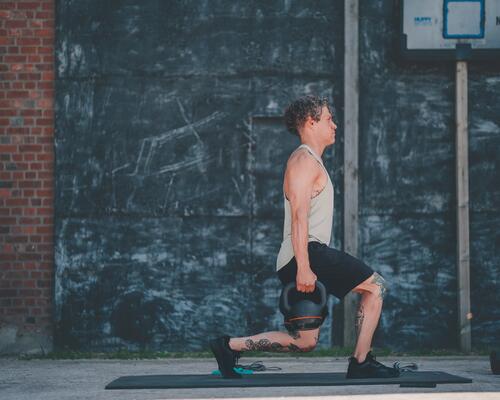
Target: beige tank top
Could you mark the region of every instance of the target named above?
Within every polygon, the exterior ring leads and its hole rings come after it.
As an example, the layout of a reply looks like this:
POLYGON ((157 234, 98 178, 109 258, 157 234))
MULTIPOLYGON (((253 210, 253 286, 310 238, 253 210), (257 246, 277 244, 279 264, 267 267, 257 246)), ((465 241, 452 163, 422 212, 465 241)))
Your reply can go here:
MULTIPOLYGON (((301 148, 306 148, 313 157, 319 162, 326 174, 328 179, 327 184, 319 194, 311 199, 310 209, 308 223, 308 241, 317 241, 329 245, 330 241, 333 218, 334 204, 334 189, 329 175, 320 157, 316 155, 312 149, 307 144, 301 144, 294 152, 301 148)), ((276 270, 280 269, 288 263, 293 258, 294 254, 291 236, 291 211, 290 204, 283 191, 284 203, 284 219, 283 240, 277 257, 276 270)))

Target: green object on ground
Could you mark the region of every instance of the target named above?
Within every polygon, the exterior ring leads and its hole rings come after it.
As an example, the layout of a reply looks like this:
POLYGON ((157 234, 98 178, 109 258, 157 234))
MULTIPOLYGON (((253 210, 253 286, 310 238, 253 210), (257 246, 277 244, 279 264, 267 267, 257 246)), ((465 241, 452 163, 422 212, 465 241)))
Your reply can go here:
MULTIPOLYGON (((241 374, 253 374, 254 372, 254 371, 241 368, 233 368, 234 371, 241 374)), ((220 371, 218 370, 213 370, 211 374, 214 375, 221 375, 220 371)))

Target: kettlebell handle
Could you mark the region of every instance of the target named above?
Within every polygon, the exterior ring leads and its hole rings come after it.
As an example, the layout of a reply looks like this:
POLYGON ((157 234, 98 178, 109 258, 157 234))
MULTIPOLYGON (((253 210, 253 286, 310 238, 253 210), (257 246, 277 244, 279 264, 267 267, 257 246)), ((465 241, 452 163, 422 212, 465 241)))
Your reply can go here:
MULTIPOLYGON (((281 294, 283 307, 287 313, 291 312, 291 306, 289 303, 289 294, 291 290, 296 289, 296 282, 291 282, 285 286, 281 294)), ((327 302, 327 296, 326 289, 322 282, 318 280, 315 281, 316 288, 320 290, 321 300, 321 307, 325 306, 327 302)))

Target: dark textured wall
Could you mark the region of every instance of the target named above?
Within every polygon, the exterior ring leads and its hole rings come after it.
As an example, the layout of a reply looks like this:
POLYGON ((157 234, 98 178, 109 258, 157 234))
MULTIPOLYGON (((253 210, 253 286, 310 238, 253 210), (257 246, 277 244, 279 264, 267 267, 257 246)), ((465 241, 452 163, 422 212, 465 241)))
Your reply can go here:
MULTIPOLYGON (((280 114, 289 100, 305 93, 319 93, 335 101, 339 125, 338 142, 323 155, 336 189, 332 246, 342 247, 342 173, 343 1, 130 1, 113 2, 60 0, 57 5, 56 180, 56 345, 83 349, 150 348, 165 350, 204 350, 207 338, 215 334, 247 335, 270 329, 283 329, 277 305, 280 284, 273 269, 283 230, 282 180, 286 159, 299 140, 285 132, 280 114)), ((425 66, 399 63, 396 50, 397 21, 393 1, 362 2, 360 26, 360 223, 361 256, 392 283, 375 343, 395 348, 456 347, 455 201, 454 189, 453 64, 425 66)), ((498 337, 498 263, 498 162, 500 74, 495 68, 471 70, 470 94, 471 182, 471 258, 474 344, 492 344, 498 337)), ((329 346, 332 340, 331 319, 322 328, 320 346, 329 346)))
MULTIPOLYGON (((458 348, 457 323, 455 154, 455 63, 403 63, 398 55, 398 2, 386 1, 360 2, 360 209, 362 257, 390 281, 390 289, 375 342, 399 348, 458 348)), ((500 267, 499 242, 500 202, 499 157, 500 131, 500 70, 497 64, 471 65, 469 77, 469 119, 471 295, 473 346, 493 345, 500 340, 500 315, 496 304, 500 304, 500 267)))
POLYGON ((469 92, 470 132, 469 136, 470 212, 471 260, 471 294, 472 310, 474 317, 472 327, 474 345, 497 345, 500 341, 500 274, 500 115, 500 66, 490 66, 486 69, 476 65, 470 69, 469 92))
MULTIPOLYGON (((91 349, 137 348, 144 347, 167 350, 204 350, 207 338, 216 334, 247 335, 267 329, 282 329, 282 317, 277 307, 280 286, 274 268, 283 230, 282 178, 287 157, 299 140, 286 132, 280 116, 289 99, 305 93, 318 93, 335 100, 342 98, 342 9, 332 1, 288 2, 181 1, 171 2, 160 0, 127 2, 58 1, 57 45, 58 73, 57 99, 56 316, 57 345, 91 349)), ((341 145, 325 154, 325 162, 337 181, 341 182, 341 145)), ((321 344, 328 346, 331 340, 331 325, 329 320, 321 334, 321 344)), ((341 194, 338 186, 336 219, 341 220, 341 194)), ((338 246, 341 226, 335 226, 338 246)))

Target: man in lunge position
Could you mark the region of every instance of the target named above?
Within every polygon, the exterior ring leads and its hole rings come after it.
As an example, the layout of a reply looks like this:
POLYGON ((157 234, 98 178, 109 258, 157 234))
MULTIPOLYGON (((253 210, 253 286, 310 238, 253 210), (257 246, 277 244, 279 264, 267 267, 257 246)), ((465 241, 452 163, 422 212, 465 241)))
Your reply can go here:
MULTIPOLYGON (((362 295, 356 320, 357 330, 357 343, 353 354, 349 359, 347 378, 378 378, 399 376, 399 371, 379 363, 370 351, 373 335, 380 317, 386 287, 384 278, 360 260, 342 251, 329 247, 334 209, 334 189, 328 173, 323 164, 321 157, 326 147, 334 143, 336 128, 327 101, 314 96, 305 96, 291 103, 285 111, 285 121, 288 130, 299 137, 301 144, 289 157, 285 171, 283 188, 285 213, 283 238, 276 265, 278 276, 283 285, 294 281, 301 296, 313 296, 317 278, 321 281, 330 293, 341 299, 352 290, 362 295)), ((242 352, 252 350, 283 352, 304 352, 313 350, 318 342, 320 327, 312 330, 266 332, 246 337, 230 337, 226 335, 210 341, 210 346, 216 358, 220 371, 225 378, 242 378, 233 368, 242 352)))

